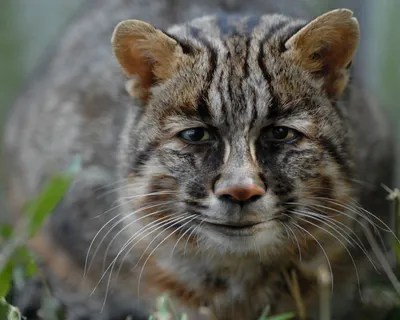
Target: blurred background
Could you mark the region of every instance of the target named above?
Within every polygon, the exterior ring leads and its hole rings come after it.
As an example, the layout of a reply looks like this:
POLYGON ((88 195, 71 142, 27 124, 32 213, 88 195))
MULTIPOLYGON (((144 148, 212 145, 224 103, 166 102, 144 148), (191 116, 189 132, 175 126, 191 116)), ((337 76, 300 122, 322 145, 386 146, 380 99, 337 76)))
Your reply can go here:
MULTIPOLYGON (((58 40, 63 35, 63 31, 76 14, 80 14, 88 3, 96 4, 96 0, 0 0, 0 152, 2 140, 2 129, 8 113, 18 93, 24 90, 26 84, 30 81, 35 81, 35 77, 40 73, 58 40)), ((387 111, 395 128, 397 153, 397 181, 396 186, 400 187, 400 107, 398 103, 400 97, 400 0, 303 0, 308 2, 314 10, 316 15, 328 10, 341 7, 349 8, 353 10, 361 25, 362 39, 355 69, 369 90, 387 111)), ((0 156, 0 225, 10 222, 4 192, 2 157, 0 156)), ((392 319, 400 319, 399 313, 392 319)), ((3 281, 0 269, 0 282, 3 281)), ((184 16, 179 19, 185 20, 184 16)), ((223 0, 229 2, 232 0, 223 0)))
MULTIPOLYGON (((33 70, 46 60, 46 56, 52 46, 62 34, 62 30, 75 14, 80 12, 89 0, 1 0, 0 6, 0 125, 4 123, 7 112, 11 106, 14 98, 24 88, 24 84, 32 77, 33 70)), ((357 62, 363 66, 357 70, 365 83, 384 107, 389 113, 396 128, 397 141, 400 141, 400 126, 394 123, 400 119, 400 108, 398 104, 400 97, 400 65, 398 59, 400 55, 400 0, 395 0, 308 0, 317 13, 333 8, 346 7, 354 10, 361 23, 363 37, 360 50, 362 54, 357 62)), ((396 176, 400 182, 400 169, 396 176)), ((4 205, 4 196, 1 201, 4 205)))

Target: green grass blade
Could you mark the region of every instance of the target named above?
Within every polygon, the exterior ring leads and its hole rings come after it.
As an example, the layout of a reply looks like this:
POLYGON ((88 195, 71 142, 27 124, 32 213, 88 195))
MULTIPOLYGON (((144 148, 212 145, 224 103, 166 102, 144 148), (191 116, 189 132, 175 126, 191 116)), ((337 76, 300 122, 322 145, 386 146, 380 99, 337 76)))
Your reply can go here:
POLYGON ((267 318, 264 320, 287 320, 292 319, 296 316, 295 315, 294 313, 286 313, 284 314, 283 314, 267 318))
POLYGON ((33 201, 26 207, 25 214, 28 219, 29 223, 28 230, 30 236, 33 236, 40 228, 44 222, 46 218, 50 215, 62 198, 68 189, 72 181, 72 175, 66 174, 61 175, 57 175, 50 179, 47 185, 37 198, 33 201))

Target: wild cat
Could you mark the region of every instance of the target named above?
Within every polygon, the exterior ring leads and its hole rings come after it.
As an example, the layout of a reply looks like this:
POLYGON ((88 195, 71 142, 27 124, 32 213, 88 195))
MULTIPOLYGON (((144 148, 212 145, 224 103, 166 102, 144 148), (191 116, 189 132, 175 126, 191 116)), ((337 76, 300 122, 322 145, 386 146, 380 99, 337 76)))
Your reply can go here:
MULTIPOLYGON (((116 26, 112 39, 113 52, 127 79, 126 89, 133 98, 111 123, 97 121, 95 108, 83 109, 88 126, 78 116, 73 122, 94 142, 90 150, 77 147, 81 151, 107 157, 107 152, 90 128, 120 131, 115 164, 116 180, 95 166, 87 166, 41 233, 32 242, 32 247, 38 252, 56 295, 68 305, 75 305, 70 319, 123 317, 130 313, 145 319, 155 311, 157 298, 166 292, 178 313, 186 313, 190 319, 201 319, 200 309, 205 307, 218 319, 257 319, 267 307, 272 315, 290 311, 301 313, 305 310, 309 319, 316 319, 318 312, 317 269, 326 268, 332 282, 335 319, 356 318, 352 312, 358 298, 358 288, 376 262, 364 235, 374 228, 386 229, 390 217, 381 184, 391 185, 392 169, 391 136, 381 112, 355 83, 348 87, 352 61, 359 43, 359 26, 351 11, 340 8, 310 20, 297 19, 281 12, 255 16, 218 14, 195 19, 163 31, 143 21, 126 19, 116 26), (291 281, 298 284, 304 310, 300 310, 291 281), (104 192, 105 186, 116 193, 104 192)), ((9 152, 17 159, 21 154, 9 152)))

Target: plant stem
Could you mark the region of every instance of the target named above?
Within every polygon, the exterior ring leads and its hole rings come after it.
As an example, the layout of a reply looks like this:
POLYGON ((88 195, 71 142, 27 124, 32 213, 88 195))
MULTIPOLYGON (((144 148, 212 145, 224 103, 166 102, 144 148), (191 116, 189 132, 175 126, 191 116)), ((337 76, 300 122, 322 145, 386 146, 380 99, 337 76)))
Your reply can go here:
POLYGON ((331 293, 331 284, 332 280, 329 272, 325 266, 318 268, 319 297, 320 301, 320 311, 319 309, 320 320, 330 320, 331 318, 331 307, 330 303, 331 293))

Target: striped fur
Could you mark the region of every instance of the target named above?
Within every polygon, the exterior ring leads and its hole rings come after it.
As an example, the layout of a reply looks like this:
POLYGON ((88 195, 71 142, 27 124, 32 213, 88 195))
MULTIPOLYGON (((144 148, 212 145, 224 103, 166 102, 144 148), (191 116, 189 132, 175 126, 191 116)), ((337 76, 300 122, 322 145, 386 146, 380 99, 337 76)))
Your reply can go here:
MULTIPOLYGON (((273 313, 295 310, 295 305, 281 272, 298 266, 301 257, 303 267, 310 266, 311 270, 331 260, 335 278, 344 278, 335 285, 339 293, 347 280, 350 293, 353 289, 344 275, 355 280, 354 267, 348 257, 347 240, 328 228, 323 220, 303 215, 311 210, 344 228, 351 228, 359 217, 347 207, 358 198, 358 189, 353 182, 357 175, 354 165, 352 133, 346 102, 334 100, 325 80, 330 74, 311 72, 287 58, 286 42, 309 23, 278 14, 258 16, 240 16, 219 14, 196 19, 185 24, 173 26, 164 33, 177 46, 170 51, 151 53, 163 45, 164 37, 154 44, 141 35, 141 45, 146 47, 146 60, 140 60, 153 80, 151 84, 136 77, 135 69, 129 70, 123 67, 130 64, 117 52, 117 57, 126 73, 134 79, 129 84, 149 91, 147 97, 135 96, 143 101, 143 106, 131 109, 120 147, 120 175, 133 177, 121 188, 120 199, 127 213, 155 203, 170 201, 159 214, 147 216, 153 209, 136 214, 135 219, 142 216, 142 221, 127 224, 128 237, 147 225, 159 221, 172 221, 144 240, 150 250, 134 249, 132 255, 148 257, 147 265, 142 265, 141 286, 154 291, 153 295, 169 292, 172 298, 183 310, 193 312, 203 306, 209 307, 218 319, 256 319, 268 304, 273 313), (246 205, 220 200, 213 192, 216 181, 228 176, 240 181, 251 174, 259 177, 265 185, 266 195, 246 205), (216 137, 212 143, 199 145, 186 144, 177 136, 183 129, 205 127, 216 137), (298 140, 285 144, 267 142, 267 131, 272 125, 287 126, 302 133, 298 140), (247 231, 214 229, 204 220, 224 224, 261 223, 247 231), (135 194, 154 194, 158 192, 169 194, 129 201, 135 194), (161 73, 166 76, 157 76, 162 68, 174 68, 161 73), (326 252, 321 251, 316 239, 324 245, 326 252), (347 214, 338 216, 343 210, 347 214)), ((312 315, 316 308, 316 279, 306 279, 302 288, 305 302, 312 315)), ((120 50, 125 44, 117 29, 112 42, 120 50)))
POLYGON ((353 319, 358 297, 354 258, 361 285, 370 274, 369 245, 364 236, 365 224, 386 228, 377 218, 390 222, 391 218, 381 183, 391 186, 393 165, 391 135, 381 111, 354 79, 338 99, 349 77, 349 55, 354 54, 359 27, 349 11, 344 10, 309 21, 292 17, 308 17, 299 0, 197 1, 155 1, 150 7, 146 1, 98 0, 88 13, 73 23, 44 72, 18 100, 7 124, 5 135, 5 150, 10 198, 14 212, 20 212, 26 202, 34 196, 54 170, 63 170, 78 154, 82 160, 82 170, 44 228, 31 242, 31 247, 39 254, 45 276, 56 297, 69 308, 68 319, 125 319, 129 313, 136 319, 147 319, 156 309, 157 297, 168 292, 178 312, 187 312, 190 320, 201 319, 199 307, 208 307, 217 319, 256 319, 267 306, 272 314, 299 310, 285 276, 295 270, 309 319, 318 319, 317 269, 329 260, 332 266, 334 319, 353 319), (240 181, 253 176, 265 186, 266 194, 244 204, 214 196, 214 186, 225 179, 240 181), (192 127, 206 127, 216 138, 209 144, 188 144, 178 137, 181 131, 192 127), (270 143, 269 128, 274 125, 288 126, 301 133, 298 139, 286 144, 270 143), (185 18, 191 21, 162 30, 136 20, 123 21, 117 27, 112 40, 114 53, 128 79, 125 83, 118 64, 112 60, 109 39, 116 23, 139 14, 145 20, 164 28, 185 18), (218 228, 205 221, 223 224, 259 224, 240 231, 233 228, 218 228), (219 12, 222 8, 229 12, 240 12, 244 15, 217 14, 190 20, 202 12, 219 12))

